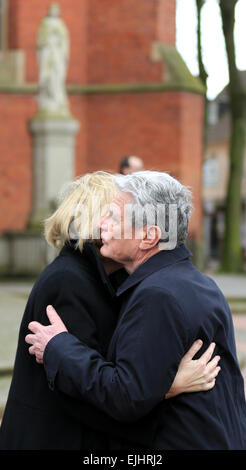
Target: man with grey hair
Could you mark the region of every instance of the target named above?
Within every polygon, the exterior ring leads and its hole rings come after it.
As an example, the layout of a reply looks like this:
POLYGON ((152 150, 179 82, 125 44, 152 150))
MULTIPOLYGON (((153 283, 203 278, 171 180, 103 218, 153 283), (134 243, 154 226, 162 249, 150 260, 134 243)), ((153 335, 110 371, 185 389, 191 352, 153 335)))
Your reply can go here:
POLYGON ((119 421, 126 422, 137 421, 152 412, 157 431, 151 448, 164 450, 183 449, 225 450, 236 449, 241 450, 246 448, 246 409, 243 380, 237 358, 231 312, 223 295, 215 283, 196 269, 189 259, 191 255, 185 245, 192 205, 190 190, 166 173, 152 172, 140 172, 127 176, 118 176, 115 180, 119 190, 110 207, 109 214, 101 221, 102 255, 123 264, 130 275, 117 291, 117 295, 122 301, 122 310, 108 350, 107 358, 102 357, 99 353, 83 344, 69 333, 57 314, 52 308, 46 310, 52 325, 45 327, 35 322, 28 326, 36 335, 29 335, 28 341, 32 344, 30 353, 35 354, 38 361, 43 362, 50 387, 59 389, 69 395, 85 399, 119 421), (202 338, 204 349, 213 340, 216 344, 216 353, 221 356, 222 370, 210 392, 186 393, 167 400, 162 400, 172 383, 183 355, 197 338, 202 338))

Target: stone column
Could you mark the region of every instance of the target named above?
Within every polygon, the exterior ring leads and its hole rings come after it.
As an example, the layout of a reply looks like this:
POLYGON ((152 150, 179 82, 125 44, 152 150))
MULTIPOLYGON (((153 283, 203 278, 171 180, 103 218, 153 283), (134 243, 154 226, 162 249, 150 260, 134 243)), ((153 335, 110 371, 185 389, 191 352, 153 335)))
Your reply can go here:
POLYGON ((29 128, 33 138, 33 208, 30 223, 31 226, 38 225, 56 206, 57 198, 62 187, 65 183, 72 180, 75 175, 74 171, 75 161, 75 137, 79 129, 79 122, 73 118, 69 119, 41 119, 35 118, 30 121, 29 128))
POLYGON ((38 225, 51 212, 55 209, 58 195, 64 184, 74 178, 75 138, 79 128, 79 123, 71 114, 69 108, 69 101, 67 96, 65 84, 69 57, 69 32, 61 17, 59 4, 51 3, 46 16, 41 20, 37 37, 37 56, 39 67, 39 86, 37 99, 38 105, 37 113, 30 122, 29 127, 33 140, 33 209, 30 222, 30 226, 38 225))

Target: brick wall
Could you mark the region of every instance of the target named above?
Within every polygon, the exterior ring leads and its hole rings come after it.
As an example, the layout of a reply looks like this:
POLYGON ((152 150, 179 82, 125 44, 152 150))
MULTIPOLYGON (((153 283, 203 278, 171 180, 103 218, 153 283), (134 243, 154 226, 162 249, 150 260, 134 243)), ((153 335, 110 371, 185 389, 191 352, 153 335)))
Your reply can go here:
POLYGON ((18 95, 0 95, 0 114, 1 118, 0 141, 0 204, 1 209, 0 226, 0 231, 9 229, 20 230, 24 228, 27 222, 31 208, 32 174, 31 157, 31 141, 27 127, 27 122, 34 112, 35 106, 35 102, 33 97, 18 95))
MULTIPOLYGON (((35 96, 30 95, 4 94, 0 94, 0 114, 1 118, 0 141, 0 233, 5 230, 23 230, 26 226, 28 222, 32 207, 32 155, 31 138, 28 129, 28 123, 33 117, 37 109, 35 96)), ((81 122, 81 127, 76 139, 76 148, 75 152, 78 158, 75 164, 75 171, 77 175, 82 174, 87 171, 87 163, 85 157, 87 151, 86 146, 86 140, 85 98, 82 96, 73 96, 70 100, 72 114, 81 122)))
POLYGON ((203 99, 201 95, 185 93, 183 93, 181 99, 181 121, 182 125, 180 131, 180 181, 191 187, 193 194, 194 209, 190 225, 190 235, 200 240, 202 237, 202 203, 201 199, 202 181, 202 159, 203 151, 202 147, 203 139, 203 114, 204 110, 203 99))
POLYGON ((96 169, 100 160, 108 170, 116 170, 121 157, 128 154, 136 154, 142 157, 147 168, 169 169, 174 166, 179 154, 179 93, 145 93, 133 94, 121 93, 123 94, 103 95, 93 95, 88 97, 88 114, 87 118, 88 132, 88 167, 92 170, 96 169))
POLYGON ((158 63, 153 64, 151 57, 152 42, 156 40, 162 40, 175 46, 175 0, 118 0, 114 2, 110 0, 90 0, 88 10, 88 81, 92 83, 143 82, 162 81, 162 65, 158 63))
MULTIPOLYGON (((118 0, 114 2, 107 0, 60 0, 61 14, 69 30, 71 46, 69 69, 67 81, 71 83, 103 83, 160 81, 162 76, 162 65, 158 63, 153 64, 150 56, 153 41, 161 40, 169 44, 175 45, 175 0, 118 0)), ((35 49, 37 32, 40 21, 47 13, 51 0, 35 0, 31 2, 20 0, 9 0, 9 49, 23 49, 26 53, 26 81, 31 82, 36 82, 38 77, 38 69, 35 49)))
POLYGON ((201 221, 201 193, 202 136, 203 98, 197 94, 181 92, 164 92, 160 93, 100 95, 89 96, 87 108, 87 166, 89 171, 93 171, 99 168, 117 172, 119 160, 125 155, 130 154, 140 155, 143 159, 146 169, 165 171, 176 177, 184 184, 190 186, 194 195, 195 209, 190 225, 190 231, 194 237, 200 239, 202 226, 201 221))
MULTIPOLYGON (((76 161, 75 170, 77 175, 98 169, 117 171, 120 158, 127 154, 137 154, 143 158, 146 168, 168 171, 192 187, 196 201, 196 211, 191 223, 191 232, 199 239, 201 232, 200 179, 201 153, 202 98, 198 94, 166 91, 150 93, 112 93, 84 95, 80 94, 69 96, 72 114, 80 121, 80 131, 76 138, 76 161)), ((161 82, 163 64, 151 61, 150 54, 153 41, 163 41, 169 44, 175 45, 175 0, 79 0, 59 0, 62 15, 69 29, 71 42, 71 52, 67 82, 71 84, 102 83, 161 82)), ((33 95, 0 93, 0 196, 1 206, 0 231, 9 230, 21 230, 25 228, 31 211, 32 199, 32 169, 31 140, 28 131, 28 122, 36 113, 36 101, 33 95)), ((37 82, 38 72, 35 47, 37 30, 41 20, 47 12, 51 0, 10 0, 9 47, 13 49, 24 49, 26 53, 26 82, 37 82)))
POLYGON ((157 13, 157 40, 162 41, 167 44, 175 46, 176 40, 176 1, 170 0, 159 0, 157 7, 158 8, 157 13))
MULTIPOLYGON (((52 0, 9 0, 10 5, 9 20, 9 49, 21 49, 25 51, 26 55, 26 82, 36 82, 38 78, 38 68, 36 56, 36 40, 38 28, 41 20, 47 13, 52 0)), ((67 80, 70 83, 80 83, 86 81, 86 62, 86 42, 87 20, 86 9, 87 11, 87 0, 59 0, 59 4, 61 8, 61 15, 65 22, 69 30, 70 38, 70 53, 69 68, 67 80)))

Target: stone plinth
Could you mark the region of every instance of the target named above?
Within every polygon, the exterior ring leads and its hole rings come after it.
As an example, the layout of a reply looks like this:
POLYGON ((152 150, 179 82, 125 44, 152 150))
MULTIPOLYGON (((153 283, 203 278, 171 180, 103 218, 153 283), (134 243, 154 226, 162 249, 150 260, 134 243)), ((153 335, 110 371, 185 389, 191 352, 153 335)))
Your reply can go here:
POLYGON ((9 276, 24 276, 35 277, 40 274, 43 269, 56 257, 57 253, 55 249, 48 245, 41 233, 35 233, 35 231, 28 230, 24 232, 6 232, 0 239, 0 277, 9 276))
POLYGON ((31 218, 31 225, 37 223, 47 216, 55 207, 58 195, 65 183, 74 179, 75 141, 75 137, 79 129, 79 122, 72 118, 64 119, 55 119, 47 118, 43 119, 35 118, 30 121, 29 128, 33 138, 33 208, 31 218))

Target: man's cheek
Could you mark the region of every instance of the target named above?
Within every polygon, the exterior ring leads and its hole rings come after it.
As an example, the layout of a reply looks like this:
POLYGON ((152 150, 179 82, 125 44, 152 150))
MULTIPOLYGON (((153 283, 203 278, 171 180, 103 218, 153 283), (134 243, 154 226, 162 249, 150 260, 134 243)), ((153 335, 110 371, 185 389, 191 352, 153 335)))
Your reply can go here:
POLYGON ((112 239, 119 240, 123 239, 122 238, 122 236, 121 229, 119 227, 114 227, 112 233, 112 239))
POLYGON ((112 239, 112 234, 108 232, 105 234, 103 234, 103 240, 107 243, 111 241, 112 239))

